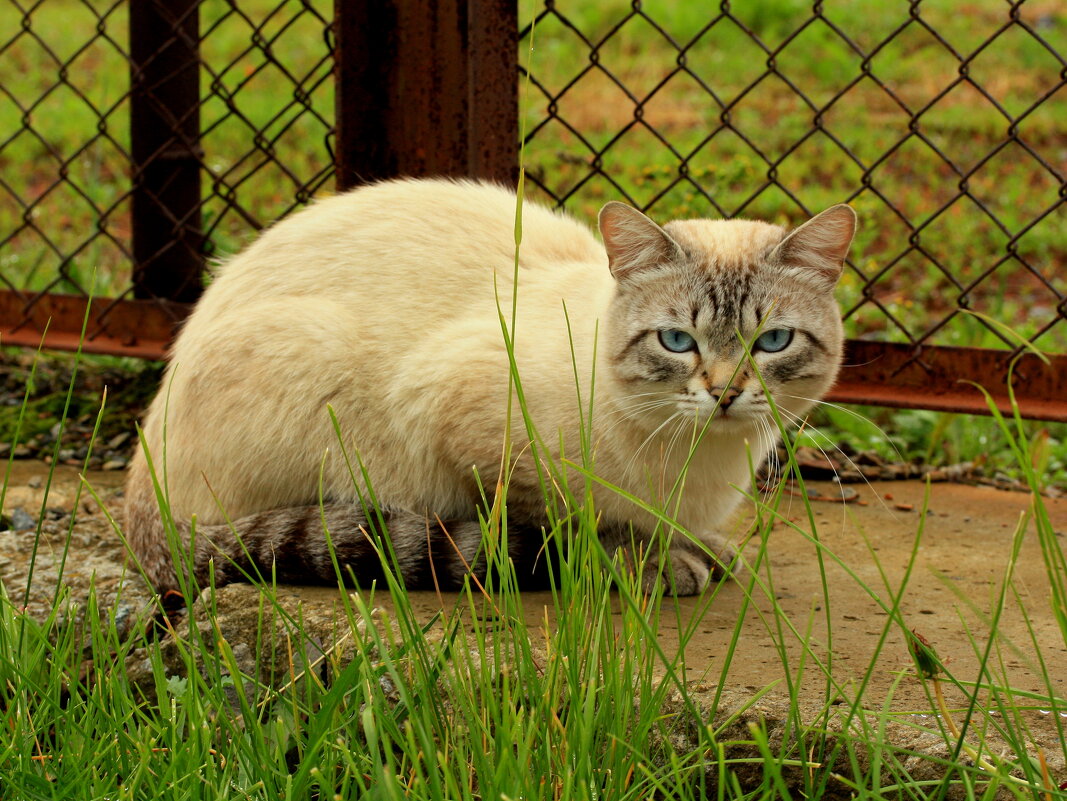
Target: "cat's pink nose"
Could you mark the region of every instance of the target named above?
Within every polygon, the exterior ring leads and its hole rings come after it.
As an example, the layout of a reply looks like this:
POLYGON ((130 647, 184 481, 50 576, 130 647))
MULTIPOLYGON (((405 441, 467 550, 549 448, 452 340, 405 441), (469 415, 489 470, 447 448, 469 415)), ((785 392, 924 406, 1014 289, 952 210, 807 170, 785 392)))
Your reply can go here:
POLYGON ((743 390, 732 386, 724 388, 722 387, 714 387, 710 389, 710 394, 717 400, 719 409, 724 410, 728 408, 741 393, 743 390))

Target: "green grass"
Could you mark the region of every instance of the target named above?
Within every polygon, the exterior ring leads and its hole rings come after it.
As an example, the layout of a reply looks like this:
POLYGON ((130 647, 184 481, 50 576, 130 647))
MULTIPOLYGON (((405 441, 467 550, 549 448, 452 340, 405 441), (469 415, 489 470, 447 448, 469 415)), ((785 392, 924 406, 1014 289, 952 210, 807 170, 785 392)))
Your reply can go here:
MULTIPOLYGON (((892 727, 921 725, 892 701, 869 709, 861 685, 843 685, 832 668, 832 631, 839 618, 827 604, 819 613, 831 635, 826 647, 807 637, 812 620, 793 620, 781 609, 764 549, 776 522, 811 538, 813 561, 838 561, 818 539, 814 513, 806 508, 807 527, 779 514, 779 496, 754 498, 752 573, 720 592, 745 593, 751 609, 767 606, 765 635, 782 657, 786 739, 733 717, 700 726, 698 689, 684 682, 685 648, 713 595, 688 619, 663 595, 641 596, 637 583, 596 547, 583 486, 569 486, 570 506, 585 513, 559 519, 554 535, 573 542, 552 599, 553 625, 532 622, 508 572, 484 594, 473 586, 449 600, 439 617, 425 619, 392 581, 377 591, 393 608, 389 624, 369 612, 377 596, 339 594, 338 631, 348 641, 319 657, 308 635, 269 586, 261 589, 261 615, 287 620, 293 648, 279 665, 293 680, 277 683, 243 673, 235 652, 205 612, 206 629, 179 630, 175 648, 181 669, 175 672, 154 640, 118 637, 115 621, 89 597, 82 625, 61 593, 49 618, 40 622, 21 612, 21 598, 0 597, 0 788, 11 798, 597 798, 779 798, 852 788, 860 798, 934 798, 950 787, 969 797, 989 797, 999 788, 1015 798, 1065 798, 1039 774, 1025 710, 1067 708, 1054 692, 1057 652, 1067 640, 1067 565, 1043 503, 1035 491, 1031 515, 1049 581, 1046 588, 1021 587, 1007 570, 990 599, 962 598, 986 624, 968 639, 983 668, 977 683, 942 672, 938 679, 972 698, 965 737, 941 730, 952 755, 974 747, 993 772, 954 758, 943 764, 944 783, 920 784, 904 768, 912 754, 893 745, 892 727), (1025 611, 1051 602, 1057 640, 1007 644, 995 624, 1006 608, 1025 611), (1022 644, 1044 678, 1037 690, 1022 694, 1009 686, 1003 656, 1022 644), (798 688, 811 680, 825 687, 823 716, 802 716, 798 688), (666 653, 655 636, 665 618, 679 621, 683 647, 666 653), (990 757, 985 742, 994 727, 1009 752, 990 757), (148 661, 148 682, 132 683, 130 665, 148 661), (1023 775, 1018 784, 1001 774, 1000 758, 1023 775), (800 642, 799 657, 785 645, 800 642)), ((1033 491, 1063 470, 1063 435, 1046 440, 1018 421, 994 418, 1001 444, 1033 491)), ((845 565, 860 592, 882 608, 882 639, 862 676, 870 676, 910 628, 901 610, 912 574, 898 582, 862 580, 854 565, 845 565)), ((760 178, 761 162, 726 148, 701 174, 726 198, 739 197, 760 178)), ((972 421, 907 412, 914 425, 906 446, 936 451, 948 439, 966 456, 972 421)), ((610 168, 625 188, 652 193, 658 180, 677 169, 663 155, 635 150, 610 168)), ((772 42, 787 34, 803 3, 751 4, 737 15, 772 42)), ((843 164, 818 148, 796 173, 811 176, 811 203, 829 202, 843 164)), ((551 155, 556 141, 539 132, 526 154, 532 169, 566 182, 574 162, 551 155)), ((3 151, 4 165, 29 183, 47 172, 48 148, 29 140, 26 151, 3 151)), ((287 207, 286 180, 265 178, 260 197, 257 177, 246 185, 263 220, 287 207)), ((101 157, 87 183, 103 202, 124 165, 101 157)), ((13 249, 20 263, 36 265, 28 281, 49 282, 48 252, 27 243, 13 249)), ((714 701, 733 688, 731 649, 718 674, 704 677, 714 701)), ((870 44, 890 24, 872 3, 857 38, 870 44)), ((545 69, 572 57, 575 48, 544 33, 545 69)), ((729 60, 719 70, 743 86, 746 65, 715 47, 700 58, 729 60)), ((860 240, 862 259, 886 258, 876 243, 888 234, 873 223, 860 240)), ((667 195, 653 213, 689 208, 700 214, 699 197, 667 195)), ((792 217, 790 206, 767 196, 751 206, 772 219, 792 217)), ((800 125, 784 107, 774 132, 785 147, 800 125)), ((879 440, 831 411, 831 422, 875 448, 879 440)), ((572 204, 583 215, 609 195, 593 186, 572 204)), ((256 663, 277 658, 266 633, 252 644, 256 663)), ((123 263, 106 249, 83 256, 121 272, 123 263)), ((1011 320, 1028 297, 1021 290, 996 312, 1011 320)), ((887 180, 907 198, 911 165, 887 180)), ((679 37, 693 25, 691 10, 668 23, 679 37)), ((964 19, 944 15, 955 37, 972 35, 964 19)), ((778 102, 772 96, 750 111, 753 126, 778 102)), ((64 112, 54 116, 57 150, 65 147, 64 112)), ((1004 170, 1005 193, 1022 196, 1012 170, 1004 170)), ((45 219, 80 204, 42 205, 45 219)), ((837 72, 823 65, 811 79, 831 83, 837 72)), ((73 17, 49 36, 90 25, 73 17)), ((68 222, 75 248, 85 214, 68 222)), ((905 315, 907 299, 886 296, 886 304, 905 315)), ((236 223, 228 241, 238 242, 249 229, 236 223)), ((249 134, 238 125, 232 140, 246 143, 249 134)), ((860 143, 870 126, 850 125, 860 143)), ((677 135, 695 135, 683 121, 677 135)), ((1049 237, 1049 254, 1063 246, 1049 237)))
MULTIPOLYGON (((498 561, 499 577, 444 598, 440 613, 427 616, 399 586, 391 569, 377 590, 338 594, 334 638, 326 638, 271 586, 261 586, 246 605, 253 635, 235 636, 209 599, 197 612, 198 627, 179 626, 163 646, 140 633, 121 639, 110 611, 57 591, 52 614, 41 621, 21 612, 23 601, 0 590, 0 783, 10 798, 412 798, 416 799, 575 798, 770 799, 854 792, 858 798, 937 798, 949 791, 990 799, 998 789, 1014 798, 1067 798, 1043 777, 1027 717, 1036 710, 1065 711, 1067 700, 1055 694, 1058 652, 1067 642, 1067 563, 1038 491, 1043 484, 1020 420, 995 419, 1034 493, 1031 510, 1015 532, 1016 554, 1024 536, 1038 537, 1048 586, 1018 586, 1009 565, 988 598, 958 598, 978 620, 967 636, 981 671, 964 679, 923 649, 914 656, 925 680, 905 668, 897 683, 925 681, 933 710, 945 685, 967 698, 966 709, 944 710, 963 731, 955 735, 946 717, 923 720, 895 701, 895 688, 879 706, 868 703, 864 689, 884 663, 906 665, 911 622, 904 613, 918 552, 927 534, 919 522, 907 570, 891 581, 873 547, 863 565, 846 564, 820 541, 815 513, 807 504, 798 520, 779 511, 780 493, 752 497, 750 571, 684 610, 660 591, 645 596, 638 580, 598 546, 587 485, 553 464, 545 499, 552 509, 558 486, 567 496, 545 554, 560 565, 547 616, 526 604, 505 559, 498 561), (835 665, 833 633, 843 613, 824 590, 822 606, 801 619, 790 618, 779 603, 769 554, 777 526, 791 529, 811 542, 810 570, 841 566, 856 590, 881 608, 879 643, 846 683, 835 665), (686 648, 720 592, 745 597, 720 670, 694 678, 686 648), (743 623, 756 615, 780 658, 784 682, 739 696, 733 669, 743 623), (996 623, 1008 610, 1032 618, 1051 602, 1055 637, 1008 643, 996 623), (896 743, 901 731, 921 728, 940 736, 951 757, 932 757, 933 779, 911 776, 918 753, 896 743), (773 725, 745 710, 767 691, 786 697, 782 720, 773 725), (1034 667, 1038 688, 1012 688, 1004 661, 1021 657, 1034 667), (680 647, 665 650, 656 635, 666 621, 678 626, 680 647), (811 686, 820 687, 814 713, 799 699, 811 686)), ((578 458, 586 481, 597 480, 587 452, 578 458)), ((486 523, 486 548, 498 541, 492 514, 486 523)), ((1054 718, 1065 757, 1064 725, 1054 718)))
MULTIPOLYGON (((844 462, 859 452, 872 452, 887 464, 909 463, 935 468, 971 463, 973 476, 989 479, 1002 478, 1017 484, 1025 484, 1025 474, 1002 430, 989 418, 924 410, 903 410, 874 407, 843 407, 825 404, 820 406, 810 415, 808 427, 798 436, 798 445, 820 449, 844 462)), ((1047 486, 1067 488, 1067 424, 1026 421, 1022 425, 1021 434, 1029 444, 1037 469, 1045 476, 1047 486)))
MULTIPOLYGON (((113 610, 49 586, 53 610, 41 620, 23 612, 30 590, 16 598, 0 586, 0 787, 12 798, 411 798, 415 799, 580 798, 765 799, 853 794, 860 798, 995 797, 1054 799, 1067 797, 1041 769, 1041 756, 1067 756, 1066 700, 1057 694, 1058 652, 1067 642, 1067 562, 1040 493, 1046 479, 1022 421, 997 416, 994 421, 1033 494, 1031 510, 1019 522, 1007 566, 986 598, 957 597, 966 638, 980 670, 963 677, 929 648, 916 646, 906 609, 928 517, 920 514, 907 566, 891 578, 873 543, 861 564, 849 564, 822 541, 815 511, 803 500, 800 515, 781 511, 782 490, 752 495, 747 571, 685 606, 657 590, 643 593, 641 577, 607 554, 596 539, 591 483, 599 481, 586 436, 573 471, 548 458, 541 491, 554 518, 544 556, 560 568, 544 611, 526 602, 499 542, 507 514, 486 513, 484 544, 496 569, 491 578, 440 599, 440 611, 427 613, 399 586, 393 561, 384 556, 385 582, 355 593, 337 592, 334 619, 314 622, 270 584, 243 590, 240 625, 223 613, 226 591, 199 596, 194 626, 178 625, 161 642, 137 627, 121 638, 113 610), (811 545, 806 569, 822 576, 822 594, 801 617, 785 612, 771 558, 776 528, 788 530, 811 545), (827 584, 831 569, 880 612, 869 623, 880 631, 875 647, 842 672, 834 632, 846 617, 827 584), (723 592, 743 598, 718 670, 698 670, 688 648, 723 592), (782 680, 745 691, 736 677, 742 634, 752 620, 779 658, 782 680), (1025 536, 1038 541, 1046 582, 1041 588, 1019 585, 1012 572, 1025 536), (1050 710, 1057 753, 1039 752, 1029 716, 1050 710), (887 663, 901 667, 897 681, 877 704, 866 695, 873 678, 887 663), (1023 615, 1030 641, 1008 641, 997 624, 1005 614, 1023 615), (896 700, 904 682, 927 687, 928 705, 919 709, 896 700), (941 756, 905 744, 900 737, 913 730, 941 740, 941 756), (1037 686, 1013 687, 1009 660, 1027 663, 1037 686), (677 648, 662 645, 658 633, 668 624, 678 629, 677 648), (774 720, 758 712, 771 696, 784 699, 774 720), (942 700, 946 686, 965 702, 950 710, 942 700), (1051 603, 1052 628, 1035 625, 1051 603)), ((536 450, 544 449, 522 403, 521 376, 513 372, 517 404, 536 450)), ((804 486, 792 453, 801 441, 786 433, 787 471, 804 486)), ((507 344, 515 338, 514 319, 505 307, 499 317, 507 344)), ((672 527, 668 502, 663 508, 638 503, 672 527)), ((74 378, 59 420, 70 412, 74 378)))
MULTIPOLYGON (((85 434, 97 416, 101 394, 107 388, 109 413, 104 421, 100 439, 106 443, 123 434, 129 439, 154 392, 162 369, 160 364, 133 359, 95 355, 75 358, 73 354, 51 353, 42 358, 19 348, 0 348, 0 394, 7 402, 0 404, 0 443, 10 443, 17 439, 28 446, 30 456, 41 456, 40 450, 57 440, 57 423, 67 403, 67 391, 75 366, 79 367, 81 374, 76 393, 71 397, 67 418, 77 426, 79 435, 85 434)), ((65 448, 76 448, 86 444, 69 434, 60 444, 65 448)))

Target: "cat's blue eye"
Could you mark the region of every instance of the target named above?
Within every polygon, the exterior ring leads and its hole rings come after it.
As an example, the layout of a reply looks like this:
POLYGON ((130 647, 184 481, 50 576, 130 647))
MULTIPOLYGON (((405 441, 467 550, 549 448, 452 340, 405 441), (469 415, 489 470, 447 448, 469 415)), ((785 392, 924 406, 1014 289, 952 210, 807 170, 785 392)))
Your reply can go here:
POLYGON ((678 353, 696 350, 697 348, 696 342, 693 336, 684 331, 676 329, 659 330, 659 339, 664 348, 670 351, 678 353))
POLYGON ((784 350, 791 343, 793 336, 793 329, 774 329, 763 332, 755 341, 753 349, 772 353, 784 350))

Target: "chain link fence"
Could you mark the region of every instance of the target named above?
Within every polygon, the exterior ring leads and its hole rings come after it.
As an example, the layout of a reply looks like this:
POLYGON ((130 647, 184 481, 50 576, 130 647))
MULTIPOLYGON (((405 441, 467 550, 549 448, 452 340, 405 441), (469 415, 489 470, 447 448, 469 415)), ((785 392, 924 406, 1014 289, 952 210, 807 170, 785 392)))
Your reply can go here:
POLYGON ((847 326, 854 336, 907 343, 999 347, 1021 352, 1020 337, 1054 353, 1067 350, 1067 283, 1063 270, 1067 248, 1067 9, 1056 3, 852 3, 788 2, 684 4, 655 2, 597 4, 597 13, 548 1, 522 33, 531 50, 525 144, 531 178, 551 203, 589 208, 618 195, 655 216, 751 216, 795 224, 835 202, 848 201, 863 219, 843 288, 847 326), (581 62, 553 57, 556 50, 581 50, 581 62))
POLYGON ((8 291, 0 303, 6 321, 20 314, 32 330, 41 328, 43 316, 62 316, 77 331, 85 296, 98 296, 89 325, 90 340, 102 350, 119 349, 139 335, 149 353, 170 337, 169 320, 177 321, 200 290, 204 261, 235 251, 257 230, 305 202, 333 176, 332 3, 298 0, 247 3, 185 0, 51 0, 47 3, 5 0, 0 6, 0 283, 8 291), (119 304, 132 297, 143 301, 128 307, 119 304))
MULTIPOLYGON (((0 0, 0 316, 8 341, 30 343, 51 316, 74 344, 90 290, 89 347, 96 350, 158 356, 199 290, 206 260, 235 251, 259 229, 321 192, 400 172, 509 176, 519 135, 530 194, 589 219, 606 199, 625 199, 657 218, 745 215, 793 225, 834 202, 850 201, 863 220, 840 291, 851 344, 841 399, 975 409, 955 396, 957 379, 1003 379, 1009 360, 1031 345, 1053 354, 1067 353, 1067 204, 1067 9, 1054 0, 1003 3, 774 0, 682 4, 668 0, 555 2, 519 7, 483 0, 399 0, 382 8, 323 0, 48 0, 0 0), (513 100, 514 44, 518 34, 520 104, 513 100)), ((1020 371, 1023 395, 1039 404, 1067 397, 1063 355, 1046 367, 1030 359, 1020 371)), ((1031 408, 1037 415, 1067 418, 1067 408, 1031 408)))

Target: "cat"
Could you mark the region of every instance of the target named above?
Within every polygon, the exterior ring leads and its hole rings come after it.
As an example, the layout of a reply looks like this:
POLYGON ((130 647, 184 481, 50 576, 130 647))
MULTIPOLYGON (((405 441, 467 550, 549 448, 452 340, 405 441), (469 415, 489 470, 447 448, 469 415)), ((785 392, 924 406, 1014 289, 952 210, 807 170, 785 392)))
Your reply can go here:
MULTIPOLYGON (((145 574, 160 593, 180 586, 155 490, 157 481, 186 548, 195 515, 194 578, 222 585, 254 570, 285 583, 336 583, 324 522, 342 570, 362 581, 379 576, 375 512, 365 513, 365 468, 406 587, 456 587, 469 570, 485 570, 479 517, 494 500, 509 418, 512 462, 506 492, 509 553, 520 575, 544 567, 546 500, 537 468, 580 460, 584 425, 597 477, 648 502, 663 504, 688 459, 683 492, 667 506, 676 521, 707 547, 675 534, 665 556, 647 547, 658 521, 620 493, 596 481, 592 490, 600 537, 608 551, 649 558, 646 575, 667 574, 675 594, 700 593, 731 550, 717 531, 778 439, 767 397, 753 364, 788 419, 803 415, 835 382, 844 337, 834 293, 857 221, 848 205, 835 205, 794 230, 751 220, 692 220, 658 224, 624 203, 608 202, 598 216, 601 240, 575 219, 528 201, 522 207, 517 273, 515 267, 516 195, 502 186, 464 180, 400 178, 323 199, 273 226, 219 269, 174 342, 162 384, 142 423, 145 448, 132 461, 126 488, 125 535, 145 574), (509 360, 500 315, 511 330, 514 298, 514 358, 528 413, 545 448, 534 448, 517 402, 509 413, 509 360)), ((582 486, 583 474, 568 466, 571 486, 582 486)))

